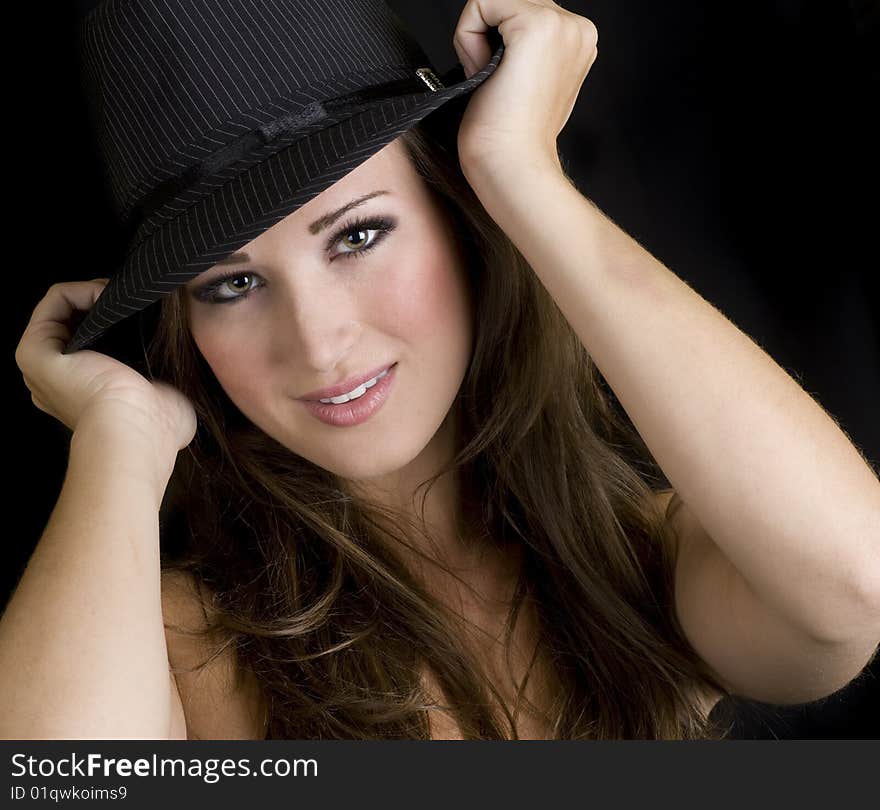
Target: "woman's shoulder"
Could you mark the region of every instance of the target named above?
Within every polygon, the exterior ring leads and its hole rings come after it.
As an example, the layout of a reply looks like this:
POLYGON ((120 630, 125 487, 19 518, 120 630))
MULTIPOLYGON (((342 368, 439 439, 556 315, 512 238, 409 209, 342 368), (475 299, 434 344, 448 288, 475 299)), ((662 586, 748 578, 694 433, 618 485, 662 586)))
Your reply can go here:
POLYGON ((651 492, 652 498, 661 511, 665 514, 676 494, 675 490, 671 488, 659 490, 651 492))
POLYGON ((705 685, 696 689, 695 699, 702 712, 707 718, 719 701, 723 699, 724 695, 711 687, 705 685))
POLYGON ((188 572, 173 569, 161 572, 162 606, 169 666, 177 685, 185 717, 188 739, 264 739, 266 727, 261 693, 254 674, 247 670, 240 670, 232 645, 218 645, 199 633, 207 627, 207 588, 188 572))
MULTIPOLYGON (((678 518, 681 512, 676 506, 672 508, 672 502, 677 493, 674 489, 669 488, 652 492, 653 499, 660 511, 665 515, 672 525, 673 531, 669 536, 672 543, 677 544, 682 534, 682 527, 678 518)), ((706 717, 725 695, 706 684, 697 688, 694 698, 706 717)), ((677 556, 675 547, 672 555, 677 556)), ((681 498, 677 499, 681 504, 681 498)))

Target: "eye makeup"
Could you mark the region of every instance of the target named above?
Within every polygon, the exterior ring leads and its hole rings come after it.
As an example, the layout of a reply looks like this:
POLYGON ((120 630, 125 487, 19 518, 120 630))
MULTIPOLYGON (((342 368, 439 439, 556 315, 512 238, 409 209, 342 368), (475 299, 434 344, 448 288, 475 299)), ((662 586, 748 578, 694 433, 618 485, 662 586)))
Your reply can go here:
MULTIPOLYGON (((385 216, 359 216, 347 222, 334 232, 325 242, 324 249, 327 253, 346 236, 352 233, 366 233, 372 231, 377 232, 364 247, 341 251, 329 258, 331 262, 339 258, 361 258, 376 247, 397 225, 396 218, 385 216)), ((220 288, 229 281, 242 278, 259 279, 257 274, 247 271, 237 270, 219 277, 193 292, 193 296, 200 302, 224 304, 238 302, 249 296, 253 290, 264 285, 263 281, 235 296, 221 296, 217 294, 220 288)))

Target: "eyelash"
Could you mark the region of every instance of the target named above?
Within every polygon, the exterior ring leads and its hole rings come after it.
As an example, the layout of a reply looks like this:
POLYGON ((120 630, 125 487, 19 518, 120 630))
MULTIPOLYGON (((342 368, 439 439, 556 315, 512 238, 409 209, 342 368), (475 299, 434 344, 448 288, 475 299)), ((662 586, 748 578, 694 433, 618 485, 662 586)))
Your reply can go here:
MULTIPOLYGON (((325 249, 328 250, 345 236, 352 232, 369 231, 374 230, 378 232, 367 246, 359 249, 345 251, 336 256, 346 258, 361 258, 375 248, 396 226, 396 222, 388 217, 380 216, 371 218, 363 217, 355 219, 340 227, 326 242, 325 249)), ((227 281, 242 277, 253 277, 256 273, 234 271, 209 283, 199 290, 196 295, 199 300, 211 303, 224 304, 235 303, 247 298, 256 287, 232 297, 219 297, 215 294, 227 281)))

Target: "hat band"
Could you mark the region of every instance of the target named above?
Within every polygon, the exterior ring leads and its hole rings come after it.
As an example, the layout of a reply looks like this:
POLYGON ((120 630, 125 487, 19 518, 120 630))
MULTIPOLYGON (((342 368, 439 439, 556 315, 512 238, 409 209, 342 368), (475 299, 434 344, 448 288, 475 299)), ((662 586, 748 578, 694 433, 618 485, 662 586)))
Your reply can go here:
POLYGON ((134 206, 126 219, 131 226, 137 226, 150 217, 167 203, 177 198, 188 189, 211 177, 255 150, 283 137, 287 140, 310 125, 327 118, 344 119, 379 101, 406 94, 425 92, 426 85, 433 92, 444 86, 430 69, 423 68, 417 71, 417 78, 407 78, 360 89, 348 94, 310 103, 301 109, 275 119, 238 137, 200 162, 192 165, 179 175, 168 179, 154 187, 134 206))

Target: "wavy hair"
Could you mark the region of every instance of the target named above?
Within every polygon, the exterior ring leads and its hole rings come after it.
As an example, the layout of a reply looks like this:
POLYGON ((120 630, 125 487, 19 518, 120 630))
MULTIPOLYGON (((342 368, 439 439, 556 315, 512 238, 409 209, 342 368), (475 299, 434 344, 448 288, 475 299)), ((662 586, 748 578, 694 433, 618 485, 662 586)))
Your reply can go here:
POLYGON ((517 739, 516 723, 527 681, 539 671, 545 684, 545 705, 528 707, 543 717, 555 739, 720 739, 730 733, 697 706, 695 691, 707 683, 730 697, 688 642, 675 614, 670 514, 657 508, 652 488, 667 488, 667 480, 564 316, 516 247, 480 204, 458 165, 456 137, 463 105, 452 101, 401 136, 416 170, 452 218, 466 256, 475 328, 473 354, 451 412, 459 439, 453 459, 422 485, 426 493, 441 475, 455 473, 462 536, 472 545, 522 557, 502 642, 508 647, 525 598, 534 605, 540 635, 526 676, 520 681, 514 706, 509 706, 464 641, 466 618, 442 605, 405 559, 413 553, 451 573, 442 563, 419 551, 418 535, 430 541, 423 521, 354 496, 345 481, 285 448, 244 417, 223 391, 189 334, 183 286, 162 299, 143 350, 149 377, 174 384, 194 402, 199 424, 194 441, 180 454, 163 504, 162 571, 184 571, 200 587, 212 657, 232 648, 238 672, 251 671, 259 685, 267 738, 330 739, 430 738, 429 712, 440 707, 451 713, 465 739, 517 739), (446 700, 439 704, 425 689, 420 675, 427 667, 446 700))

